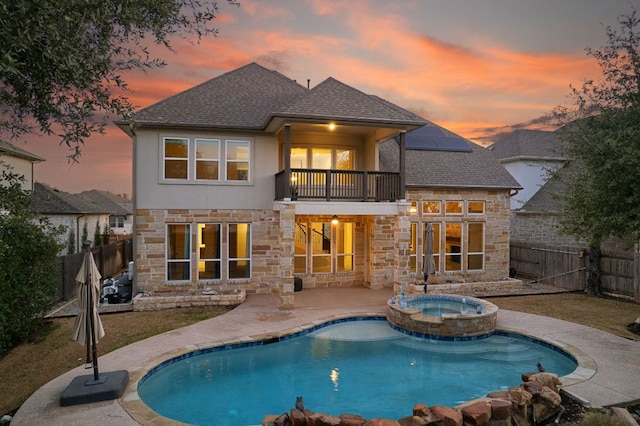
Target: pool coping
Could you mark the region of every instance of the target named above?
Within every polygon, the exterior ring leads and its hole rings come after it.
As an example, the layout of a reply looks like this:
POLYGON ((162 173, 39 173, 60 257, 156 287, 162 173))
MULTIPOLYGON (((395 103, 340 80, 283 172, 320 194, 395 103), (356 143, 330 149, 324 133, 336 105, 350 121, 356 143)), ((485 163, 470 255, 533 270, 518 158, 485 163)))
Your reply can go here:
MULTIPOLYGON (((13 418, 12 426, 36 424, 44 418, 52 425, 87 424, 103 423, 125 425, 175 425, 180 423, 158 415, 142 402, 137 394, 137 384, 147 372, 162 362, 195 350, 222 345, 268 339, 302 331, 329 321, 359 316, 386 316, 387 300, 391 294, 390 290, 323 288, 304 291, 296 296, 296 308, 282 311, 277 308, 277 294, 251 294, 243 304, 226 314, 132 344, 100 357, 100 371, 128 369, 130 378, 122 398, 115 400, 60 408, 59 397, 74 377, 86 371, 78 367, 54 379, 35 392, 23 405, 13 418)), ((572 354, 578 363, 578 368, 571 374, 561 377, 562 388, 584 402, 596 406, 614 405, 640 399, 640 389, 636 386, 640 375, 640 343, 581 325, 530 314, 499 310, 497 329, 523 335, 552 344, 572 354)), ((426 404, 430 401, 415 401, 426 404)))

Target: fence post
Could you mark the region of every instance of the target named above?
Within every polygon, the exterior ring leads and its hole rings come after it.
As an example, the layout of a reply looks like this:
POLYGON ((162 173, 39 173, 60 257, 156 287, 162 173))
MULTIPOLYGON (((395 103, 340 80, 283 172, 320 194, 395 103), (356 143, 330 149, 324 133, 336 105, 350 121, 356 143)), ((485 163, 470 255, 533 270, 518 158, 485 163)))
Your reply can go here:
POLYGON ((634 270, 633 276, 634 274, 633 281, 633 295, 635 303, 640 303, 640 254, 638 251, 634 251, 634 265, 633 272, 634 270))

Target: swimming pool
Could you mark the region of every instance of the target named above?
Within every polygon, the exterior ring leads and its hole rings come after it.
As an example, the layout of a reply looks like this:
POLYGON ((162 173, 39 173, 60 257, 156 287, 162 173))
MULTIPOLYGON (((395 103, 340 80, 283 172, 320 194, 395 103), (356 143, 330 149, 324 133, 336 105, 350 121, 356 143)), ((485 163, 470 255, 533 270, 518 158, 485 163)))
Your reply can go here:
POLYGON ((260 424, 264 415, 288 412, 294 406, 297 396, 303 396, 307 409, 329 414, 354 413, 368 418, 377 417, 399 418, 409 416, 415 403, 453 406, 493 391, 520 385, 522 372, 535 371, 537 361, 560 376, 571 373, 577 365, 574 359, 558 349, 523 336, 498 332, 488 337, 460 340, 432 340, 413 337, 392 329, 383 318, 359 318, 359 320, 339 321, 318 326, 306 332, 273 340, 213 348, 189 353, 161 364, 148 373, 138 384, 139 397, 152 409, 163 416, 186 423, 238 426, 260 424))

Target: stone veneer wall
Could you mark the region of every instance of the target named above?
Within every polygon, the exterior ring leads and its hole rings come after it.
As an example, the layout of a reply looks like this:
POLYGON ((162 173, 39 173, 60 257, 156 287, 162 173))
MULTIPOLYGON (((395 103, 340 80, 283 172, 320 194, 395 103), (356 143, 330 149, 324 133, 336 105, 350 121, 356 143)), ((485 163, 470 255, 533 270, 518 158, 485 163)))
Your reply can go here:
MULTIPOLYGON (((167 210, 136 210, 136 286, 146 291, 176 291, 203 290, 207 288, 224 290, 241 289, 249 293, 275 292, 279 290, 283 269, 280 263, 288 258, 281 255, 288 245, 284 243, 281 233, 279 212, 271 210, 206 210, 171 209, 167 210), (166 227, 167 223, 191 223, 192 240, 196 237, 196 223, 222 223, 222 236, 221 253, 227 253, 226 223, 251 223, 252 278, 247 280, 227 280, 223 273, 221 281, 197 282, 196 263, 192 261, 191 282, 167 282, 165 278, 166 274, 166 227)), ((192 259, 196 259, 195 245, 192 244, 192 259)), ((293 276, 290 271, 291 281, 291 293, 293 293, 293 276)))
MULTIPOLYGON (((556 246, 560 247, 573 246, 581 246, 576 241, 575 237, 562 234, 560 230, 560 216, 558 213, 542 212, 523 212, 515 211, 511 213, 511 240, 515 242, 520 242, 528 244, 542 244, 546 246, 556 246)), ((586 245, 583 241, 582 246, 586 245)))
MULTIPOLYGON (((460 221, 464 223, 478 221, 485 222, 485 265, 483 271, 457 272, 439 272, 439 276, 446 276, 448 280, 455 280, 460 282, 469 281, 497 281, 508 278, 510 258, 509 242, 510 236, 510 199, 508 190, 485 190, 481 189, 453 190, 421 188, 407 188, 407 201, 420 204, 424 201, 485 201, 485 215, 472 215, 465 214, 455 216, 443 215, 422 215, 420 207, 415 214, 410 214, 408 217, 411 222, 427 222, 460 221)), ((422 277, 418 276, 415 280, 422 281, 422 277)), ((461 256, 466 257, 464 251, 461 256)))

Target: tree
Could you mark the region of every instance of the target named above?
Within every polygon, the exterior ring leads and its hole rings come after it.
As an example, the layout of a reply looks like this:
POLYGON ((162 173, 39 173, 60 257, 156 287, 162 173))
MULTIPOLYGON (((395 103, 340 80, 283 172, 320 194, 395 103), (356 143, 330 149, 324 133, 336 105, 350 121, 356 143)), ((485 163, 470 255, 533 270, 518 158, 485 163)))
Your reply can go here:
POLYGON ((71 227, 68 234, 67 243, 67 254, 74 254, 76 251, 76 237, 75 230, 71 227))
POLYGON ((22 190, 23 177, 13 173, 10 169, 4 167, 0 184, 0 267, 0 356, 9 349, 30 336, 41 326, 43 316, 52 305, 60 281, 56 279, 57 261, 57 253, 63 248, 57 238, 65 232, 62 227, 56 228, 44 217, 30 210, 31 193, 22 190))
POLYGON ((82 231, 80 244, 82 245, 83 244, 88 240, 88 227, 86 219, 85 218, 83 225, 82 231))
POLYGON ((109 243, 109 238, 110 230, 109 223, 107 222, 105 222, 102 232, 102 244, 104 245, 108 245, 109 243))
POLYGON ((571 87, 572 106, 557 106, 551 116, 564 125, 557 133, 563 143, 562 150, 571 163, 564 175, 566 190, 560 197, 564 203, 564 213, 561 224, 566 233, 588 241, 590 248, 590 259, 591 269, 588 280, 587 292, 592 295, 600 295, 600 252, 602 243, 613 236, 630 246, 638 242, 640 227, 640 158, 640 32, 640 22, 635 9, 628 15, 622 15, 617 19, 621 27, 619 32, 607 26, 607 44, 599 50, 587 49, 587 54, 595 58, 601 69, 603 78, 599 81, 588 80, 579 88, 571 87))
MULTIPOLYGON (((218 12, 217 2, 206 0, 148 0, 132 1, 110 0, 93 1, 71 0, 13 0, 0 4, 0 132, 0 138, 9 135, 14 138, 28 133, 58 135, 62 144, 66 144, 73 152, 68 156, 75 161, 80 154, 80 147, 91 134, 104 131, 111 115, 121 118, 133 110, 125 94, 129 90, 122 73, 130 70, 160 67, 166 63, 150 54, 149 46, 155 44, 172 51, 171 40, 175 37, 187 38, 194 35, 199 43, 202 36, 217 35, 218 30, 211 25, 218 12)), ((235 0, 226 0, 230 4, 239 5, 235 0)))
POLYGON ((93 242, 94 246, 100 246, 102 241, 100 222, 97 218, 96 223, 94 229, 94 237, 93 242))

